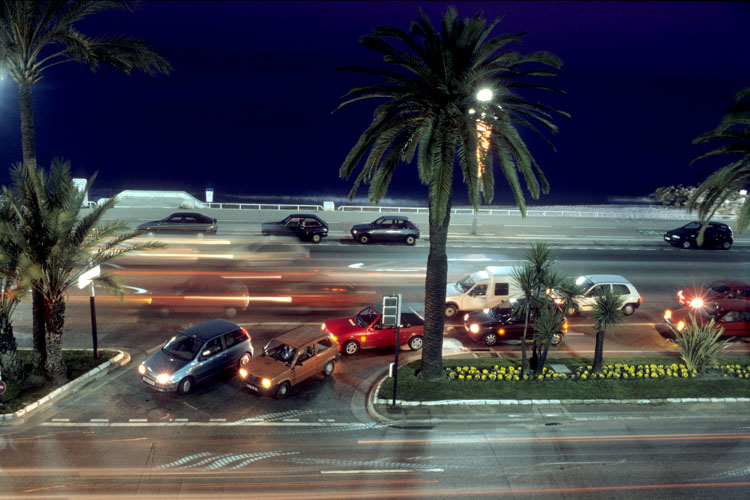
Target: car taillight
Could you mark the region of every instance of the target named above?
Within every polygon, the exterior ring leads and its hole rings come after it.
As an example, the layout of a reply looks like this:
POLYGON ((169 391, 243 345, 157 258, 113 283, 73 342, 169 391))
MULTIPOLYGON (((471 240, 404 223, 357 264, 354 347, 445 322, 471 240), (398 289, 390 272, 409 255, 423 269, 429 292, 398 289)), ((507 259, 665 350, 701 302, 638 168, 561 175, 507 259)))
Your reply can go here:
POLYGON ((664 314, 664 319, 667 320, 671 318, 672 312, 671 310, 666 310, 664 314))
POLYGON ((642 303, 643 300, 642 297, 639 296, 638 300, 639 304, 642 303))
POLYGON ((566 321, 564 321, 562 325, 562 328, 563 332, 567 333, 568 327, 568 322, 566 321))
POLYGON ((244 328, 241 328, 241 331, 244 333, 248 340, 252 340, 250 335, 248 331, 244 328))

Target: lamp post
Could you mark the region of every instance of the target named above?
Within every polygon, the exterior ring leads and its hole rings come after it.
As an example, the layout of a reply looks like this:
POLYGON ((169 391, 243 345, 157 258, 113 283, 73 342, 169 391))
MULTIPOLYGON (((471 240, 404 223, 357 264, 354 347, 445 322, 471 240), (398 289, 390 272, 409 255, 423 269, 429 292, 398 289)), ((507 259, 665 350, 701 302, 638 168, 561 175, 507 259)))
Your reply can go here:
MULTIPOLYGON (((480 196, 483 194, 483 187, 482 176, 483 176, 486 158, 490 145, 490 138, 492 131, 492 125, 483 120, 486 116, 486 112, 483 104, 482 111, 476 119, 476 128, 478 141, 477 156, 477 179, 479 184, 480 196)), ((493 93, 491 89, 483 88, 476 93, 476 99, 481 103, 486 103, 491 101, 493 97, 493 93)), ((477 235, 478 215, 478 209, 475 209, 473 217, 471 235, 477 235)), ((468 113, 473 114, 477 113, 471 108, 468 113)))

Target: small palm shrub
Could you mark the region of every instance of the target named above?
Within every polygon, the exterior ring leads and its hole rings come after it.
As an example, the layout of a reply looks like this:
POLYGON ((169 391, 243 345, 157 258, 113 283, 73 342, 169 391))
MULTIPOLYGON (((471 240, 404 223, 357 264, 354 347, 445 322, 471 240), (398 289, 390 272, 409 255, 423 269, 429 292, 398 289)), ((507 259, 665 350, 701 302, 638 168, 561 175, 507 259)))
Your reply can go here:
POLYGON ((683 331, 676 333, 675 340, 678 346, 682 359, 689 370, 694 370, 700 373, 708 366, 714 363, 718 351, 726 347, 728 341, 719 341, 724 328, 715 324, 713 319, 708 323, 701 326, 697 324, 695 317, 691 316, 691 323, 687 324, 683 331))

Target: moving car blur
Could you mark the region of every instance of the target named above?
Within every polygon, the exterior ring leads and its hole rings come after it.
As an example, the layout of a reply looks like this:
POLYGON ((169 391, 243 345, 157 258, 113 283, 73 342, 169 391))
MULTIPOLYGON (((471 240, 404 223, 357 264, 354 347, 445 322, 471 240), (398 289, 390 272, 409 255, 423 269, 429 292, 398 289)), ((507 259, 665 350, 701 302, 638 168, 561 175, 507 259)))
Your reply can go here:
POLYGON ((706 303, 717 300, 730 299, 739 299, 750 300, 750 285, 744 282, 737 280, 718 280, 702 286, 683 289, 677 292, 677 300, 682 306, 701 307, 706 303))
POLYGON ((176 212, 162 219, 143 223, 138 226, 137 230, 141 232, 187 233, 216 233, 218 228, 217 220, 199 213, 189 212, 176 212))
POLYGON ((151 291, 148 298, 149 305, 164 315, 174 312, 212 312, 221 311, 228 317, 234 317, 239 312, 246 310, 250 302, 249 293, 247 287, 242 281, 235 279, 227 279, 221 276, 212 274, 199 274, 192 277, 171 287, 164 293, 155 293, 151 291))
POLYGON ((403 242, 409 245, 414 245, 420 234, 419 229, 406 216, 383 216, 367 224, 362 224, 356 225, 351 228, 351 233, 354 240, 364 244, 380 241, 383 242, 403 242))

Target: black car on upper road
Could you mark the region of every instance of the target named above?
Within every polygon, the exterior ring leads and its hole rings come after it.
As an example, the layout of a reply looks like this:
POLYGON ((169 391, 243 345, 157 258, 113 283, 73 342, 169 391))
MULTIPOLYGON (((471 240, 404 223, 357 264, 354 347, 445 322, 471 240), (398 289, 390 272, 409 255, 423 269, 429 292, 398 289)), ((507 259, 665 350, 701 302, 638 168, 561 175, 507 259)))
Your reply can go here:
POLYGON ((411 222, 406 216, 382 216, 368 224, 360 224, 352 227, 351 232, 353 239, 363 244, 365 244, 375 241, 404 242, 408 245, 414 245, 420 234, 418 227, 411 222))
POLYGON ((328 236, 329 229, 327 224, 317 216, 312 214, 292 214, 280 221, 276 222, 272 222, 262 223, 261 228, 262 235, 270 235, 295 236, 303 240, 311 241, 313 243, 319 243, 324 237, 328 236))
MULTIPOLYGON (((697 238, 701 228, 701 223, 697 221, 693 221, 679 228, 667 231, 664 235, 664 240, 672 245, 686 249, 696 247, 698 247, 697 238)), ((727 250, 733 245, 733 234, 732 230, 727 224, 711 221, 708 224, 704 234, 704 239, 701 247, 715 247, 727 250)))
POLYGON ((141 232, 159 232, 182 233, 216 233, 218 228, 216 219, 199 213, 187 212, 176 212, 160 220, 146 222, 138 226, 137 230, 141 232))

